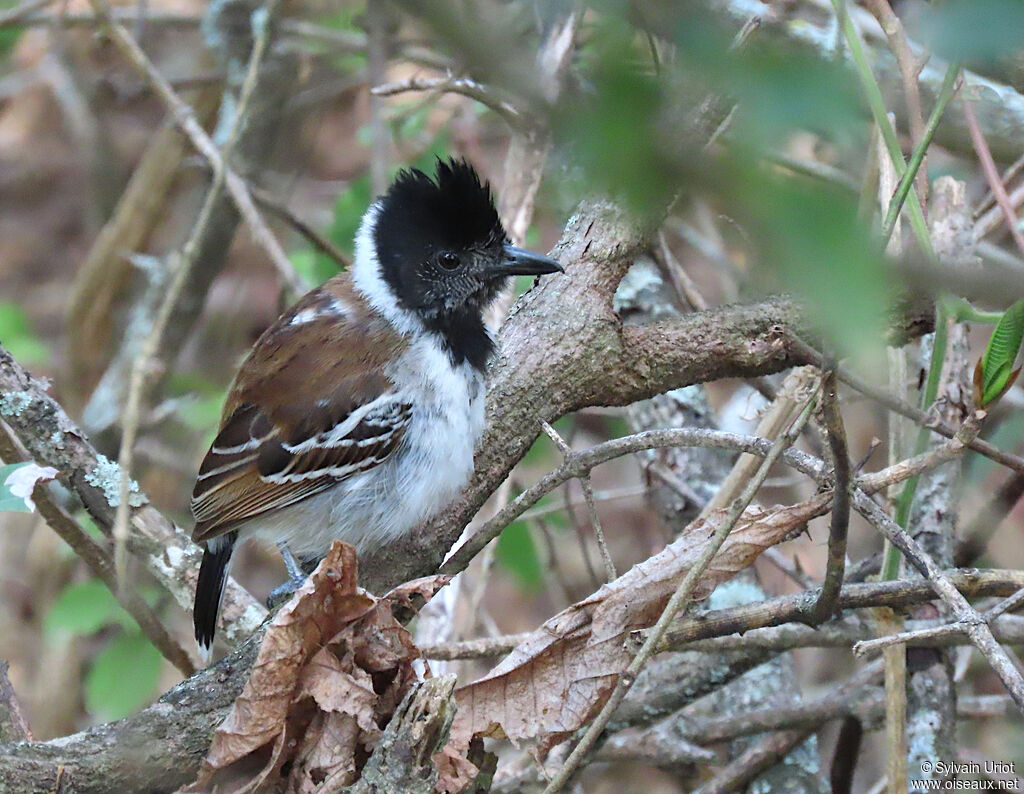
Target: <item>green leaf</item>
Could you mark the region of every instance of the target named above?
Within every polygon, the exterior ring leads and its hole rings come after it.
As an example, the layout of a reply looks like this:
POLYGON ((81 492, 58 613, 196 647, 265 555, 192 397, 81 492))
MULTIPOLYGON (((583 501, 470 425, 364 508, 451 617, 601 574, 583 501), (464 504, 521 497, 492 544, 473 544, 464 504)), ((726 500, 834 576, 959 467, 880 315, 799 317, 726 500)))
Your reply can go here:
POLYGON ((1013 367, 1024 338, 1024 299, 1013 304, 1006 310, 994 329, 981 362, 980 395, 978 401, 979 407, 984 407, 997 400, 1010 385, 1015 377, 1013 367))
POLYGON ((155 648, 142 634, 135 632, 124 632, 117 635, 95 658, 85 678, 85 704, 88 711, 97 718, 106 721, 119 719, 135 711, 153 699, 156 693, 161 664, 161 656, 155 648))
POLYGON ((859 138, 864 125, 859 124, 860 105, 859 94, 854 78, 844 64, 794 52, 774 44, 754 39, 750 45, 721 58, 720 72, 712 77, 723 93, 739 102, 734 133, 748 145, 763 147, 770 142, 781 141, 797 130, 808 129, 817 133, 827 140, 851 143, 859 138))
POLYGON ((1024 4, 1019 0, 950 0, 941 4, 933 4, 933 9, 924 16, 922 30, 923 43, 942 57, 951 60, 967 60, 990 63, 1019 51, 1024 37, 1024 4))
POLYGON ((504 529, 499 537, 496 553, 496 557, 500 564, 513 574, 525 591, 536 591, 542 583, 542 570, 541 563, 528 528, 524 522, 515 522, 504 529))
POLYGON ((84 582, 70 584, 64 588, 45 616, 43 623, 45 632, 50 633, 63 631, 79 635, 90 635, 107 625, 127 621, 129 625, 135 625, 133 621, 117 602, 107 587, 99 579, 91 579, 84 582))
POLYGON ((856 204, 850 195, 829 186, 812 185, 765 175, 762 179, 750 179, 733 196, 736 206, 745 208, 746 215, 740 221, 756 242, 762 266, 753 274, 760 279, 773 274, 778 281, 761 286, 767 291, 785 290, 801 296, 813 321, 830 337, 831 346, 843 356, 855 355, 863 362, 873 361, 883 350, 887 311, 891 306, 890 289, 882 260, 864 241, 870 239, 870 232, 858 217, 856 204))
POLYGON ((23 498, 13 494, 5 484, 8 477, 15 471, 31 464, 26 462, 14 463, 0 466, 0 512, 32 512, 26 504, 23 498))
POLYGON ((19 304, 7 301, 0 301, 0 341, 20 363, 27 365, 46 365, 50 359, 49 349, 41 342, 31 327, 28 317, 19 304))

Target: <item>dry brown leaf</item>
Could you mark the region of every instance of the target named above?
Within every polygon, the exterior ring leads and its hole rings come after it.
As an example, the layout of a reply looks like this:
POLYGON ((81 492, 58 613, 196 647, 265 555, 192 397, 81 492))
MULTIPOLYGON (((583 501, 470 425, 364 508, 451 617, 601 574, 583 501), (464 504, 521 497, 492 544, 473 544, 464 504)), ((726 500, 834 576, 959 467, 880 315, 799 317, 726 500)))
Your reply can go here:
MULTIPOLYGON (((506 737, 513 741, 536 740, 545 751, 577 730, 593 717, 610 694, 618 675, 631 661, 623 645, 630 632, 653 625, 682 578, 696 560, 725 511, 690 525, 685 533, 663 551, 636 566, 583 601, 573 605, 548 620, 486 676, 456 691, 458 709, 452 729, 451 746, 462 752, 473 736, 506 737)), ((744 513, 701 578, 693 595, 694 601, 706 598, 714 588, 750 565, 763 550, 798 533, 809 519, 826 512, 831 496, 825 494, 798 505, 772 508, 750 507, 744 513)))
POLYGON ((379 599, 357 588, 357 558, 351 546, 336 541, 323 561, 270 624, 245 687, 215 735, 197 781, 182 792, 216 791, 235 794, 285 788, 291 792, 314 792, 327 783, 335 786, 353 783, 381 731, 415 677, 411 662, 419 655, 408 632, 392 613, 417 609, 448 581, 446 577, 433 577, 409 583, 379 599), (280 771, 288 764, 287 780, 280 771))
POLYGON ((341 787, 350 785, 358 778, 357 749, 360 744, 360 729, 353 717, 346 713, 335 712, 331 713, 318 713, 302 737, 302 748, 295 758, 291 775, 293 785, 288 789, 296 794, 311 794, 323 790, 337 791, 341 787))
POLYGON ((439 773, 438 779, 435 787, 436 794, 459 794, 464 791, 475 782, 479 768, 456 752, 450 745, 446 745, 441 751, 434 754, 432 760, 439 773))

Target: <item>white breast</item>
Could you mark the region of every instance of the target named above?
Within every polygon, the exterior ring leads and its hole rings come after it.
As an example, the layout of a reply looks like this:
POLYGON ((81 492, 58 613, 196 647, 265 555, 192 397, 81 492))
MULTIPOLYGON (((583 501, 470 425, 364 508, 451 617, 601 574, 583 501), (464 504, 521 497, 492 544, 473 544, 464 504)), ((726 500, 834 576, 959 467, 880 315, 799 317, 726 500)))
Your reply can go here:
POLYGON ((464 487, 473 471, 473 450, 483 431, 485 386, 483 375, 467 364, 454 366, 435 335, 426 331, 419 317, 400 306, 380 275, 372 235, 379 205, 368 208, 357 236, 353 279, 355 287, 396 330, 412 342, 388 373, 398 390, 415 406, 401 445, 384 464, 343 480, 335 487, 245 525, 244 530, 274 541, 285 540, 295 555, 322 555, 336 537, 363 550, 374 547, 410 530, 448 505, 464 487))
POLYGON ((473 472, 473 452, 484 428, 484 376, 466 363, 455 367, 432 335, 422 334, 404 353, 389 373, 398 390, 414 404, 412 416, 399 449, 384 464, 339 482, 337 486, 270 515, 258 518, 245 528, 274 541, 286 539, 292 552, 300 556, 324 554, 334 538, 343 539, 361 551, 380 545, 414 527, 443 509, 459 494, 473 472))

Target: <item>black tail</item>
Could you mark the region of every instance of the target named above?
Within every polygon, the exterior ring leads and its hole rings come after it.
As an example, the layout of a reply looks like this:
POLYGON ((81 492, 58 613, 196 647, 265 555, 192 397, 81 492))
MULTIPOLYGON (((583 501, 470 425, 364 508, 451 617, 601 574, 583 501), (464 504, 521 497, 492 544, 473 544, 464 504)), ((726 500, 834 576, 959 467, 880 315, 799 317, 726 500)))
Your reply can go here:
POLYGON ((209 655, 214 638, 219 610, 227 575, 227 569, 237 537, 237 532, 229 532, 208 542, 202 561, 197 582, 193 614, 196 640, 205 655, 209 655))

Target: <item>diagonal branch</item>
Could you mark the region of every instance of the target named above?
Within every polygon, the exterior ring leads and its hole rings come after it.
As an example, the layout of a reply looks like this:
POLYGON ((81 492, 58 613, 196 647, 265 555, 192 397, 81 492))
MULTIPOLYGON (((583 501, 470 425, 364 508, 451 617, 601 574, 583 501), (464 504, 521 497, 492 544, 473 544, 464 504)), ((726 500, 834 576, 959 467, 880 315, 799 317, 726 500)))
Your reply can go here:
POLYGON ((655 652, 675 616, 689 601, 692 593, 705 570, 746 508, 751 503, 773 464, 796 439, 811 414, 817 394, 817 389, 807 401, 804 411, 772 446, 758 470, 719 521, 714 533, 696 560, 681 581, 628 668, 620 675, 614 689, 599 713, 590 724, 577 745, 545 789, 545 794, 554 794, 563 788, 590 752, 643 667, 655 652))
MULTIPOLYGON (((0 345, 0 415, 37 463, 59 469, 61 481, 78 497, 103 531, 110 534, 119 498, 120 473, 116 464, 99 454, 59 404, 45 393, 46 386, 33 377, 0 345)), ((134 486, 129 499, 140 507, 130 515, 132 532, 129 538, 129 548, 183 608, 190 611, 201 552, 185 533, 154 508, 145 504, 146 499, 134 486)), ((223 625, 230 642, 237 643, 257 629, 267 611, 233 580, 228 580, 222 609, 228 616, 223 625)))
POLYGON ((119 498, 113 530, 115 545, 115 568, 120 586, 125 585, 127 558, 126 545, 129 529, 129 485, 144 389, 150 364, 160 348, 165 331, 198 257, 226 178, 225 164, 230 160, 245 122, 261 65, 269 47, 272 28, 278 4, 277 0, 268 0, 262 8, 259 25, 254 21, 253 42, 245 77, 226 142, 221 153, 220 167, 215 166, 213 179, 191 232, 176 260, 172 279, 164 294, 151 328, 132 365, 124 410, 123 431, 118 460, 120 469, 119 498))
POLYGON ((207 160, 215 171, 224 173, 225 185, 250 229, 256 242, 265 250, 278 272, 278 276, 292 295, 298 296, 307 290, 294 270, 287 256, 261 216, 243 178, 226 164, 217 146, 198 122, 191 107, 181 99, 125 27, 115 20, 107 0, 92 0, 96 15, 122 53, 147 80, 176 123, 189 138, 193 145, 207 160))

